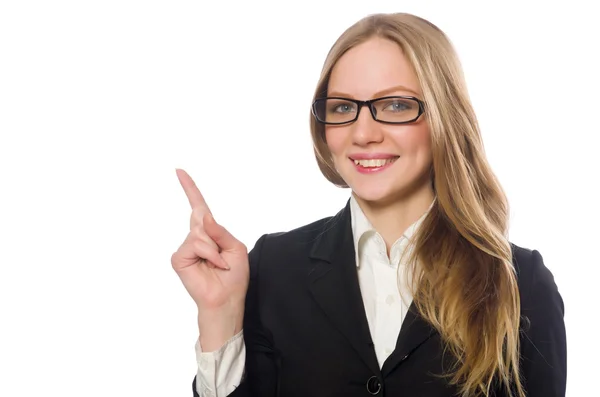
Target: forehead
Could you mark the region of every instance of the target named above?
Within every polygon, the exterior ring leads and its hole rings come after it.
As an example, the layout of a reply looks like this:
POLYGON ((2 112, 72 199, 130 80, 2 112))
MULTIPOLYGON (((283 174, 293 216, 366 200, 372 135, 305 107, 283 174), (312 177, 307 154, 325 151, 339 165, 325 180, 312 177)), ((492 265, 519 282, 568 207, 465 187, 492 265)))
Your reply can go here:
POLYGON ((404 55, 399 45, 389 40, 381 38, 373 38, 347 51, 337 62, 331 72, 328 87, 328 95, 337 94, 342 94, 356 98, 367 99, 376 96, 400 93, 415 95, 420 95, 420 85, 413 69, 408 60, 404 55), (405 89, 394 89, 399 86, 405 89))

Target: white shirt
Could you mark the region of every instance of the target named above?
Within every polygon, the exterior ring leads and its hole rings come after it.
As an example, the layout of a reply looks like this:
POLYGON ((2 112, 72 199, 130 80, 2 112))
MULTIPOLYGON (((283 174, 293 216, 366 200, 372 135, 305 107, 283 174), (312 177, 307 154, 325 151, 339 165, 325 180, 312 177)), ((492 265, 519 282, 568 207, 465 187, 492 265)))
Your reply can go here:
MULTIPOLYGON (((368 322, 376 354, 380 367, 394 350, 402 323, 412 302, 412 296, 409 291, 407 278, 411 274, 405 273, 406 263, 400 259, 406 260, 409 253, 404 251, 411 248, 410 239, 422 222, 427 212, 407 229, 404 233, 392 246, 388 257, 385 243, 381 235, 376 232, 364 214, 355 198, 350 196, 351 221, 356 257, 357 272, 368 322)), ((196 341, 195 348, 198 366, 196 385, 198 394, 202 397, 223 397, 229 395, 239 384, 243 376, 246 353, 242 330, 217 351, 205 353, 201 351, 199 340, 196 341)))

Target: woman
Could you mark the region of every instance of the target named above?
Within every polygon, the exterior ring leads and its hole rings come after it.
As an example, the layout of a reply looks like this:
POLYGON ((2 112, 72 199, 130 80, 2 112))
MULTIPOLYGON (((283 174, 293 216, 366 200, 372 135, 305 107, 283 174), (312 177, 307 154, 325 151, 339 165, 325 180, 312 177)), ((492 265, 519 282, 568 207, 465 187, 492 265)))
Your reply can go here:
POLYGON ((486 396, 545 397, 566 395, 566 346, 563 303, 552 276, 538 252, 515 246, 506 239, 508 212, 505 196, 485 157, 480 134, 456 54, 446 36, 430 22, 409 14, 372 15, 351 26, 335 43, 326 60, 312 106, 311 129, 315 154, 322 173, 334 184, 352 189, 347 205, 338 214, 285 233, 263 235, 248 255, 245 246, 215 222, 197 187, 182 169, 177 174, 193 209, 189 236, 172 258, 172 265, 198 307, 198 373, 193 383, 194 396, 428 396, 486 396))

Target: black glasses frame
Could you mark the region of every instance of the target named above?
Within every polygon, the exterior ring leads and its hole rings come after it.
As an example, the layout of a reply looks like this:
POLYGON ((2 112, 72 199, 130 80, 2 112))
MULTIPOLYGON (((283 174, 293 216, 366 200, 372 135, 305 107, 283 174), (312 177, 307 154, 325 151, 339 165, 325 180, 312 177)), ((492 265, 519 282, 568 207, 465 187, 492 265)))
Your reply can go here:
POLYGON ((349 124, 355 122, 360 115, 361 110, 364 106, 368 107, 374 120, 381 123, 397 125, 405 124, 415 122, 425 111, 425 103, 417 97, 411 96, 399 96, 388 96, 364 101, 341 97, 324 97, 315 99, 311 107, 312 113, 316 120, 322 124, 333 125, 340 125, 349 124), (394 99, 396 98, 413 100, 417 102, 419 106, 419 111, 416 117, 408 121, 396 122, 385 121, 377 119, 374 103, 383 100, 394 99), (335 99, 348 101, 357 104, 357 111, 355 116, 352 120, 341 122, 328 122, 319 118, 317 111, 317 105, 329 99, 335 99))

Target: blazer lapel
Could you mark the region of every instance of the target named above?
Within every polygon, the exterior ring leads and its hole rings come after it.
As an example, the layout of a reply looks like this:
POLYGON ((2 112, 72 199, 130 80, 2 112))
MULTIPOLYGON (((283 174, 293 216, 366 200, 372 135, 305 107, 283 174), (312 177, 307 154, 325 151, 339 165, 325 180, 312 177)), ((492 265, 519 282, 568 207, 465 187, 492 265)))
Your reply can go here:
POLYGON ((402 324, 395 350, 387 359, 384 363, 382 369, 382 374, 384 377, 388 375, 401 363, 407 359, 414 351, 438 332, 418 313, 415 303, 413 302, 410 307, 408 312, 402 324))
POLYGON ((352 235, 349 200, 346 207, 326 223, 311 251, 310 256, 314 261, 315 265, 309 270, 309 288, 315 300, 331 322, 347 340, 367 366, 376 374, 380 371, 373 345, 358 281, 355 258, 355 253, 352 235))

